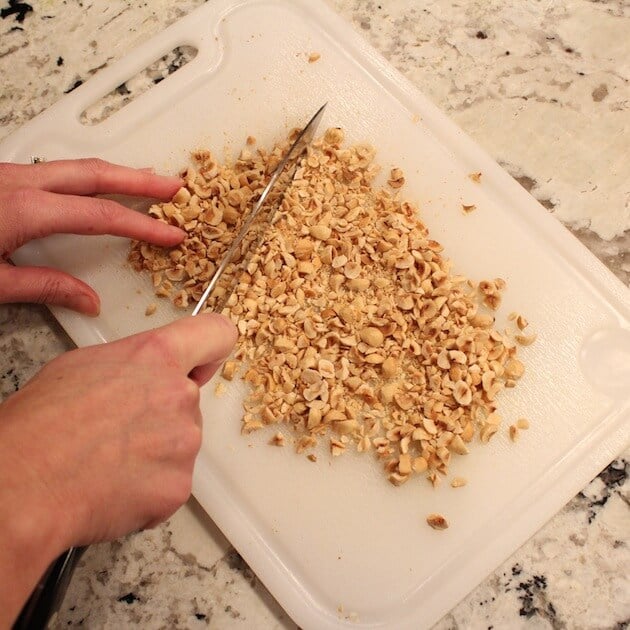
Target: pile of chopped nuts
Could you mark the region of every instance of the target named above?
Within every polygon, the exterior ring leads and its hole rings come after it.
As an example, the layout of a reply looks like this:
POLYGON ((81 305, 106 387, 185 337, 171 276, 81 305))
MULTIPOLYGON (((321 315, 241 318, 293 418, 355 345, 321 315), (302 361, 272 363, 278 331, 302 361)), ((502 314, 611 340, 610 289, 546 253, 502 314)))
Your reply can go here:
MULTIPOLYGON (((401 169, 393 169, 385 187, 375 187, 374 149, 368 146, 343 147, 344 133, 333 127, 314 143, 303 159, 262 242, 252 254, 244 244, 231 271, 237 275, 233 293, 221 288, 208 304, 209 311, 224 303, 223 312, 235 322, 240 334, 235 355, 223 367, 224 379, 239 377, 251 385, 242 420, 243 434, 274 424, 271 445, 286 444, 278 424, 292 426, 297 453, 312 451, 320 439, 327 439, 333 457, 351 449, 375 452, 392 484, 399 486, 415 475, 424 475, 435 485, 447 474, 451 457, 465 455, 475 437, 486 444, 502 425, 496 402, 501 390, 515 386, 525 370, 517 356, 518 344, 529 345, 535 338, 521 334, 527 323, 520 315, 512 318, 519 330, 498 332, 492 312, 498 308, 505 283, 501 278, 474 283, 453 273, 439 243, 431 239, 416 207, 399 196, 405 179, 401 169)), ((169 250, 134 242, 129 258, 135 269, 150 271, 157 296, 168 297, 182 309, 196 303, 250 208, 289 145, 285 143, 268 152, 254 148, 250 138, 247 146, 233 165, 219 165, 207 150, 193 153, 194 164, 184 174, 186 184, 169 203, 153 205, 150 215, 185 229, 189 235, 181 245, 169 250)), ((465 479, 456 478, 453 487, 465 486, 465 479)))

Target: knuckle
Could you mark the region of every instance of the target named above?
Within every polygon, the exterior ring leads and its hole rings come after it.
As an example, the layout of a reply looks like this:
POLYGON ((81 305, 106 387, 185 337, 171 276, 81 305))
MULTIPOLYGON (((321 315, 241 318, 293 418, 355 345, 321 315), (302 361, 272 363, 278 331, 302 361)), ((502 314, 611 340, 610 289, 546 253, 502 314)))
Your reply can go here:
POLYGON ((92 181, 94 187, 98 192, 103 186, 106 175, 111 166, 107 161, 94 157, 80 159, 80 167, 87 179, 92 181))
POLYGON ((94 157, 84 158, 80 160, 80 165, 88 175, 89 174, 97 178, 101 176, 108 167, 108 163, 104 160, 94 157))
POLYGON ((140 338, 140 346, 139 350, 153 360, 157 360, 156 366, 165 365, 170 367, 176 364, 175 357, 175 350, 169 336, 162 334, 160 330, 155 330, 147 333, 140 338))
POLYGON ((172 495, 172 500, 178 507, 186 503, 190 496, 192 488, 192 474, 183 474, 174 485, 172 495))
POLYGON ((191 423, 185 427, 178 425, 176 435, 173 436, 168 446, 177 461, 181 463, 192 464, 201 446, 201 429, 195 424, 191 423))
POLYGON ((97 218, 107 225, 110 225, 119 219, 121 214, 121 208, 113 201, 96 197, 97 198, 93 198, 92 206, 93 212, 97 218))

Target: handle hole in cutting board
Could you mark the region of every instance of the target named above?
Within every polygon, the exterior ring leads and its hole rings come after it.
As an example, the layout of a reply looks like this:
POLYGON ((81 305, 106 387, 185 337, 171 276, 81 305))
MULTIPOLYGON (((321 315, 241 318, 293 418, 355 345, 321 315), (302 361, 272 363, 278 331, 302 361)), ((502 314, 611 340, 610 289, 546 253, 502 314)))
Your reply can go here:
POLYGON ((104 121, 130 103, 136 98, 147 91, 183 67, 195 58, 198 52, 197 48, 187 45, 183 45, 175 48, 149 65, 137 74, 123 82, 113 90, 85 109, 80 116, 80 121, 83 125, 94 126, 104 121))

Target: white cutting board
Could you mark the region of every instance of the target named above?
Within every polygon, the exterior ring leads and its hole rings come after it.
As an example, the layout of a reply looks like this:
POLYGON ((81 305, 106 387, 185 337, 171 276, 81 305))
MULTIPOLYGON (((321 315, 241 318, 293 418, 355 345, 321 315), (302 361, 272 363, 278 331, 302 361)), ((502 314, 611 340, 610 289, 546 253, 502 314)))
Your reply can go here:
MULTIPOLYGON (((109 69, 103 71, 14 134, 0 146, 0 159, 26 163, 33 154, 52 159, 95 155, 126 164, 174 172, 186 163, 190 149, 208 146, 220 156, 238 151, 249 133, 266 145, 283 137, 287 129, 304 123, 325 100, 329 103, 323 126, 343 126, 350 141, 366 141, 376 146, 383 167, 402 166, 407 176, 406 197, 421 203, 423 219, 454 261, 455 270, 475 279, 504 277, 509 283, 499 320, 514 309, 527 316, 539 340, 521 353, 528 369, 518 387, 501 395, 500 410, 508 424, 523 416, 530 419, 531 427, 514 446, 502 431, 488 446, 477 445, 468 457, 455 458, 451 473, 468 477, 469 486, 455 490, 446 483, 436 491, 419 478, 398 489, 390 485, 372 456, 347 455, 332 461, 324 452, 315 465, 287 448, 268 447, 269 432, 242 438, 239 432, 242 388, 236 383, 224 399, 214 399, 212 384, 203 391, 204 441, 195 472, 193 493, 286 610, 303 628, 424 628, 436 621, 532 534, 623 449, 627 441, 630 410, 629 291, 496 164, 323 4, 309 0, 216 1, 206 4, 109 69), (200 49, 192 62, 98 126, 86 127, 78 122, 84 108, 173 48, 187 43, 200 49), (444 513, 452 526, 438 533, 423 522, 429 512, 444 513), (464 216, 460 203, 475 204, 478 210, 464 216), (466 174, 482 171, 481 184, 473 184, 466 174), (318 63, 307 63, 310 51, 322 54, 318 63)), ((148 278, 136 275, 124 265, 128 244, 124 239, 59 236, 26 247, 15 255, 16 262, 57 265, 91 283, 103 298, 100 318, 88 319, 55 308, 55 314, 78 346, 110 340, 172 320, 182 314, 161 304, 158 315, 146 319, 144 309, 152 294, 148 278)))

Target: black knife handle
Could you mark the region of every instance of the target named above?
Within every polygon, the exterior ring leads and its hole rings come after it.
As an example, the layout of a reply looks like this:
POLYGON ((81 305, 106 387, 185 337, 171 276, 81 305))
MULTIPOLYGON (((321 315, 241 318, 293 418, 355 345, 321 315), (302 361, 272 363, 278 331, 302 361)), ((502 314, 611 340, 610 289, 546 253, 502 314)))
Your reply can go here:
POLYGON ((47 569, 29 598, 13 626, 13 630, 43 630, 47 625, 50 619, 60 606, 75 568, 86 547, 70 548, 57 558, 47 569))

